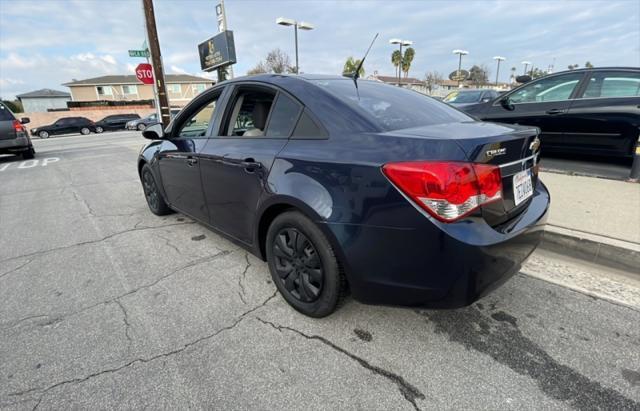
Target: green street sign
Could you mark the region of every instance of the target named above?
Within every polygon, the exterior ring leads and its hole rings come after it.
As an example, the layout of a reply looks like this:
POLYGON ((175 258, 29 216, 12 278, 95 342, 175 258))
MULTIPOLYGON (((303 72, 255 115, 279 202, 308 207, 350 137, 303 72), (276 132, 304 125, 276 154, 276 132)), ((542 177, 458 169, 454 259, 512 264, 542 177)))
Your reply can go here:
POLYGON ((132 57, 143 57, 148 58, 149 56, 149 51, 147 50, 128 50, 129 56, 132 57))

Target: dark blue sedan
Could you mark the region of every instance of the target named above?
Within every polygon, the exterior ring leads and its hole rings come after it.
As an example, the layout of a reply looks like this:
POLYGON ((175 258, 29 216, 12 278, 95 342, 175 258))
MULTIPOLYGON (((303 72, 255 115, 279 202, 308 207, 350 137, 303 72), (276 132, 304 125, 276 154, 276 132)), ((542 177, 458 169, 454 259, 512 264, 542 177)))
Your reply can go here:
POLYGON ((467 306, 515 274, 541 241, 550 199, 548 191, 538 178, 539 141, 537 128, 479 122, 445 104, 412 91, 375 82, 324 76, 261 75, 223 82, 195 98, 163 131, 161 125, 150 126, 143 134, 152 141, 140 153, 138 168, 148 205, 157 216, 178 211, 218 231, 268 262, 273 280, 286 302, 308 316, 323 317, 333 312, 348 292, 364 303, 441 307, 467 306))

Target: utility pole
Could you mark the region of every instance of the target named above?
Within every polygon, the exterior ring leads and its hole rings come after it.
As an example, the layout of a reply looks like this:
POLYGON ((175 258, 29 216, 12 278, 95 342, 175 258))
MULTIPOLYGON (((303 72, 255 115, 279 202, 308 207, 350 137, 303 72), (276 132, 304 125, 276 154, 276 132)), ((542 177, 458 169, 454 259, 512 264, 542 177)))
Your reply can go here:
MULTIPOLYGON (((224 0, 220 0, 220 3, 216 6, 216 11, 218 22, 218 26, 219 32, 223 32, 228 29, 226 15, 226 10, 224 0)), ((234 77, 232 65, 230 65, 225 67, 221 67, 217 69, 218 78, 218 82, 223 81, 227 79, 227 74, 230 79, 234 77)))
POLYGON ((147 36, 147 42, 149 47, 154 75, 154 87, 157 91, 160 115, 159 118, 164 127, 168 126, 170 119, 170 110, 166 91, 162 59, 156 26, 154 10, 153 4, 153 0, 142 0, 147 36))

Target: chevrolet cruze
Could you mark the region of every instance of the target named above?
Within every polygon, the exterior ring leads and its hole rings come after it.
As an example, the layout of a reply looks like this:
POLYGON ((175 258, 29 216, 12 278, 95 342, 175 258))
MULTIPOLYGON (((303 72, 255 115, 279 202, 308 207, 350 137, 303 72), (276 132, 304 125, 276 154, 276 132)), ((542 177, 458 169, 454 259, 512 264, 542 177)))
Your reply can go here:
POLYGON ((205 224, 267 261, 273 280, 285 300, 298 311, 318 318, 332 313, 347 292, 364 303, 441 307, 458 307, 470 304, 514 275, 540 242, 550 201, 549 193, 539 179, 537 162, 540 145, 537 128, 479 122, 441 102, 412 91, 371 81, 356 81, 345 77, 264 75, 225 81, 198 96, 163 130, 160 124, 149 127, 142 134, 151 141, 141 152, 137 165, 148 207, 157 216, 177 211, 205 224))

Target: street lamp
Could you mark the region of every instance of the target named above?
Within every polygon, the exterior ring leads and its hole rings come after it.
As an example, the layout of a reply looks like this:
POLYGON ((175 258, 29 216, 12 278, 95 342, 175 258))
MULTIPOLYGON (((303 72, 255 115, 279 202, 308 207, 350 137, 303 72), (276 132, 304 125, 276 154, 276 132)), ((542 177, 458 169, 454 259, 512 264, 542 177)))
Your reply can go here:
POLYGON ((398 71, 398 85, 399 87, 401 83, 401 79, 402 59, 403 61, 402 52, 402 47, 405 46, 409 46, 413 44, 413 42, 408 40, 404 40, 395 38, 389 41, 390 44, 399 44, 400 60, 398 71))
POLYGON ((296 74, 299 74, 298 47, 298 29, 303 30, 311 30, 315 28, 311 23, 305 22, 298 22, 292 19, 284 18, 285 17, 280 17, 276 19, 276 23, 280 25, 287 26, 294 26, 295 46, 295 61, 296 59, 295 70, 296 74))
POLYGON ((498 79, 500 66, 500 62, 506 60, 506 58, 501 56, 494 56, 493 59, 497 61, 496 81, 495 84, 497 88, 498 85, 498 79))
MULTIPOLYGON (((457 49, 452 51, 453 54, 457 54, 459 57, 459 62, 457 74, 458 78, 460 78, 461 64, 462 56, 465 55, 469 54, 469 52, 465 50, 457 49)), ((461 80, 458 80, 458 84, 460 85, 461 80)))
POLYGON ((527 70, 527 67, 532 64, 530 61, 523 61, 520 63, 524 65, 524 73, 522 74, 526 74, 527 70))

